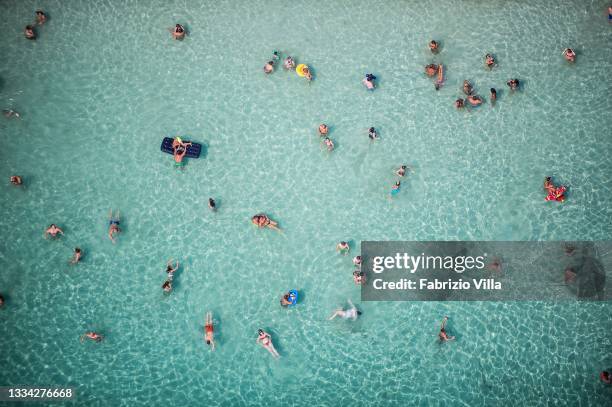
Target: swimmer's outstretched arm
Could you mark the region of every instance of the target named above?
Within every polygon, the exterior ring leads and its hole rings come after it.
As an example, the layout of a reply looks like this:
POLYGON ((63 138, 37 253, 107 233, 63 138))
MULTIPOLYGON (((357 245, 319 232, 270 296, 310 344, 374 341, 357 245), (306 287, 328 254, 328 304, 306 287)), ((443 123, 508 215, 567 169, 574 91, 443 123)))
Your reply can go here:
POLYGON ((356 308, 353 303, 352 303, 350 299, 347 299, 348 302, 352 309, 356 309, 356 308))

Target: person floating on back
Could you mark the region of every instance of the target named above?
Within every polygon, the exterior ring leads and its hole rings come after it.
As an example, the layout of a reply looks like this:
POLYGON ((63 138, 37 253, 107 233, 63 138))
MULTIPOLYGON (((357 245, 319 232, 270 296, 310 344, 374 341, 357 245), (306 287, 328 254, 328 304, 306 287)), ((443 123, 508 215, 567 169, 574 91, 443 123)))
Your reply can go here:
POLYGON ((176 165, 181 165, 184 158, 187 153, 187 149, 193 144, 190 142, 183 142, 181 138, 177 136, 174 139, 172 144, 173 154, 174 159, 176 165))
POLYGON ((272 342, 271 335, 261 329, 258 329, 258 334, 257 343, 260 343, 265 349, 269 351, 271 355, 275 358, 279 358, 280 356, 276 350, 272 342))
POLYGON ((265 227, 270 228, 276 230, 280 230, 277 223, 269 218, 268 216, 262 213, 255 215, 252 218, 252 223, 258 227, 259 228, 263 228, 265 227))

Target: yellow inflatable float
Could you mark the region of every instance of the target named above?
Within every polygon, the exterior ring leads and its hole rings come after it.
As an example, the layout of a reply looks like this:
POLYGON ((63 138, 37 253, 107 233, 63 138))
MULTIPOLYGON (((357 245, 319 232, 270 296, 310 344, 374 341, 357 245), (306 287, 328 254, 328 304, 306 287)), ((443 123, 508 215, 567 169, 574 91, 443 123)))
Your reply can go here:
POLYGON ((305 77, 306 76, 309 69, 308 65, 304 64, 300 64, 298 65, 297 65, 296 69, 295 69, 298 76, 303 77, 305 77))

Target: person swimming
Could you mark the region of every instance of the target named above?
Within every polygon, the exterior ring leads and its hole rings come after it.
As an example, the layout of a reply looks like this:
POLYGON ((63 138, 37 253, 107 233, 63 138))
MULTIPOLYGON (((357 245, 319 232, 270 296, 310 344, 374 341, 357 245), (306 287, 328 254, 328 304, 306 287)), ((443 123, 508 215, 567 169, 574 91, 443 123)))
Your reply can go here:
POLYGON ((434 84, 436 92, 437 91, 442 87, 444 80, 444 72, 443 65, 441 64, 439 65, 438 66, 438 74, 435 85, 434 84))
POLYGON ((216 212, 217 206, 215 201, 211 196, 208 201, 208 206, 211 211, 216 212))
POLYGON ((485 65, 490 69, 491 69, 495 66, 496 62, 494 57, 490 54, 486 54, 485 59, 485 65))
POLYGON ((180 165, 187 152, 188 147, 192 145, 191 141, 186 143, 178 136, 174 138, 172 145, 173 151, 173 155, 175 162, 175 164, 180 165))
POLYGON ((458 109, 462 109, 464 106, 464 100, 460 98, 459 98, 454 102, 454 106, 458 109))
POLYGON ((261 329, 258 329, 258 337, 256 342, 261 344, 265 349, 269 351, 271 355, 275 358, 279 358, 280 356, 274 347, 270 334, 269 334, 261 329))
POLYGON ((362 263, 362 259, 361 255, 357 255, 359 256, 355 256, 352 261, 354 265, 360 267, 362 263))
POLYGON ((269 74, 273 72, 274 68, 274 61, 270 60, 265 64, 263 69, 264 71, 264 73, 269 74))
POLYGON ((438 66, 432 63, 425 66, 425 72, 427 76, 431 77, 435 76, 436 72, 437 72, 438 66))
POLYGON ((395 171, 395 174, 400 177, 404 177, 406 175, 407 167, 406 165, 402 165, 400 168, 395 171))
POLYGON ((174 28, 170 29, 169 29, 172 35, 175 40, 181 40, 185 37, 186 33, 184 27, 180 24, 176 24, 174 28))
POLYGON ((113 212, 111 208, 109 215, 109 221, 108 236, 112 243, 116 243, 116 235, 122 231, 119 227, 120 223, 120 214, 118 210, 115 217, 113 217, 113 212))
POLYGON ((449 336, 446 331, 445 328, 448 318, 449 317, 445 316, 442 322, 442 323, 438 336, 440 341, 443 342, 454 340, 456 338, 453 336, 449 336))
POLYGON ((320 136, 324 136, 328 134, 329 130, 328 126, 325 124, 320 124, 318 128, 318 132, 320 136))
POLYGON ((506 84, 510 87, 511 91, 512 89, 513 91, 518 89, 520 85, 520 83, 518 79, 509 79, 506 84))
POLYGON ((215 347, 214 336, 214 326, 211 312, 207 312, 205 318, 205 322, 204 329, 205 335, 204 337, 206 344, 211 346, 211 351, 214 351, 215 347))
POLYGON ((369 90, 374 90, 375 88, 375 82, 374 82, 377 78, 373 74, 369 73, 365 75, 365 77, 362 82, 366 87, 369 90))
POLYGON ((377 132, 374 127, 370 127, 368 131, 368 136, 371 140, 375 140, 379 137, 377 132))
POLYGON ((400 181, 396 181, 394 185, 393 185, 390 193, 391 197, 392 197, 398 194, 400 191, 401 182, 400 181))
POLYGON ((269 218, 268 216, 262 213, 255 215, 252 218, 252 223, 260 228, 268 227, 269 228, 277 230, 280 230, 277 223, 269 218))
POLYGON ((432 53, 437 54, 439 51, 439 44, 437 41, 433 40, 431 40, 429 44, 429 48, 432 53))
POLYGON ((295 69, 296 64, 294 59, 290 56, 287 56, 283 63, 284 68, 288 70, 292 70, 295 69))
POLYGON ((339 317, 343 319, 350 319, 354 321, 362 314, 353 304, 349 298, 347 303, 351 306, 347 310, 343 310, 342 308, 337 309, 327 320, 331 320, 335 318, 335 317, 339 317))
POLYGON ((477 95, 469 95, 467 98, 467 100, 470 104, 472 106, 477 106, 483 103, 483 101, 481 97, 477 95))
POLYGON ((96 342, 100 342, 103 340, 103 336, 102 335, 92 331, 93 332, 88 332, 82 335, 80 338, 81 344, 86 338, 96 342))
POLYGON ((174 259, 170 259, 167 263, 166 274, 167 272, 167 278, 171 281, 173 280, 174 274, 178 269, 180 264, 178 260, 176 261, 176 265, 172 266, 172 260, 174 259))
POLYGON ((18 176, 14 175, 16 176, 11 176, 10 179, 11 184, 17 186, 21 186, 22 184, 22 178, 19 176, 18 176))
POLYGON ((39 25, 41 25, 45 23, 47 19, 47 17, 45 13, 41 10, 37 10, 35 11, 36 23, 39 25))
POLYGON ((31 40, 36 40, 36 33, 33 26, 29 25, 27 25, 24 30, 24 34, 26 39, 31 40))
POLYGON ((576 55, 575 51, 571 48, 566 48, 563 52, 563 54, 565 58, 568 62, 575 62, 576 56, 576 55))
POLYGON ((70 264, 75 264, 79 262, 81 260, 82 256, 82 251, 79 247, 75 247, 77 248, 74 248, 73 256, 70 261, 70 264))
POLYGON ((54 224, 51 224, 46 230, 44 234, 45 239, 46 238, 49 236, 53 237, 54 238, 58 237, 58 234, 64 235, 64 232, 58 227, 54 224))
POLYGON ((330 151, 330 152, 334 150, 334 144, 330 138, 326 137, 323 139, 323 141, 326 146, 328 151, 330 151))
POLYGON ((20 114, 17 112, 11 109, 6 109, 2 110, 3 115, 7 118, 20 118, 20 114))
POLYGON ((463 92, 467 95, 471 95, 473 91, 473 87, 472 86, 468 80, 464 80, 463 83, 463 92))
POLYGON ((276 50, 274 50, 273 53, 272 60, 276 61, 280 60, 281 56, 280 57, 280 52, 276 50))
POLYGON ((490 94, 491 104, 494 105, 495 105, 497 97, 497 92, 495 88, 490 88, 490 94))
POLYGON ((347 255, 350 251, 350 246, 347 241, 342 241, 338 243, 336 247, 336 251, 343 255, 347 255))
POLYGON ((606 371, 602 371, 600 374, 600 378, 602 382, 609 385, 612 384, 612 375, 610 372, 606 371))

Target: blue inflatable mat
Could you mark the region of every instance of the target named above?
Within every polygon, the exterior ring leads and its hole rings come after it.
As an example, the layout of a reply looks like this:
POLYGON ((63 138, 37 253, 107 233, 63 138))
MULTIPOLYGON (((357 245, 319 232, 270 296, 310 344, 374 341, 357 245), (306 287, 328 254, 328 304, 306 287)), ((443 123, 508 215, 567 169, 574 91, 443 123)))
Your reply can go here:
MULTIPOLYGON (((189 158, 199 158, 202 148, 201 144, 191 142, 193 144, 187 148, 187 152, 185 156, 189 158)), ((161 147, 161 151, 165 152, 169 154, 173 154, 173 150, 172 145, 174 139, 169 137, 165 137, 162 142, 161 147)), ((184 143, 188 143, 189 141, 182 140, 184 143)))
POLYGON ((293 297, 290 305, 288 306, 293 306, 297 304, 298 298, 298 291, 294 289, 293 289, 289 291, 290 297, 290 299, 292 294, 293 296, 293 297))

